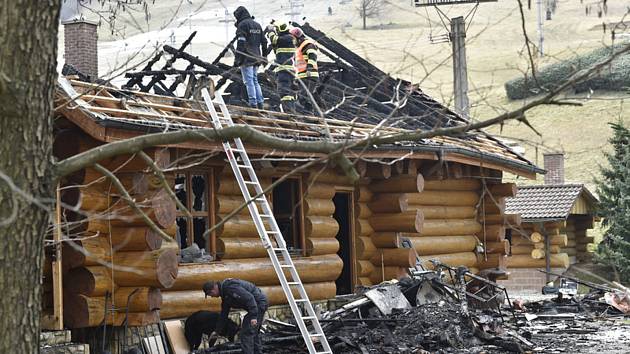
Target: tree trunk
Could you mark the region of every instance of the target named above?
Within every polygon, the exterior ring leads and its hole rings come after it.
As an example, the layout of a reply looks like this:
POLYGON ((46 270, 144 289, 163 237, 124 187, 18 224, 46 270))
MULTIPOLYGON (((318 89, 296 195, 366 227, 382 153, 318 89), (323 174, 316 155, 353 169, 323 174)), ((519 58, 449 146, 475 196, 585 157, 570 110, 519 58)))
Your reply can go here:
POLYGON ((43 239, 53 205, 47 201, 54 197, 54 184, 52 160, 52 118, 53 92, 55 85, 60 1, 10 0, 0 0, 0 49, 0 152, 0 171, 3 175, 0 181, 0 233, 2 240, 0 247, 0 289, 3 294, 0 299, 0 334, 0 353, 37 353, 39 349, 41 290, 43 239), (15 188, 19 189, 45 203, 48 209, 40 207, 15 192, 15 188), (10 180, 15 187, 10 187, 6 180, 10 180))

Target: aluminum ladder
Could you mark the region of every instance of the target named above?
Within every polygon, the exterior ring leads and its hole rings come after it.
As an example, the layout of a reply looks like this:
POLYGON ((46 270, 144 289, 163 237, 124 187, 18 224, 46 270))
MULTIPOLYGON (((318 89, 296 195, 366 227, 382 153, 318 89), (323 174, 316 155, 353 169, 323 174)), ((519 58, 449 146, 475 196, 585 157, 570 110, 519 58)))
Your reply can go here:
MULTIPOLYGON (((333 354, 329 344, 294 264, 287 249, 285 241, 278 226, 275 218, 242 142, 240 138, 236 138, 231 142, 225 140, 222 144, 249 210, 263 244, 267 251, 296 321, 310 354, 333 354), (249 178, 247 181, 244 177, 243 169, 249 178), (253 197, 250 193, 252 186, 254 191, 253 197), (299 304, 307 313, 303 314, 299 304), (294 296, 293 290, 297 290, 297 296, 294 296), (284 273, 287 269, 288 276, 284 273)), ((215 129, 234 126, 230 113, 221 95, 216 93, 214 101, 210 96, 208 90, 204 88, 201 93, 212 119, 212 123, 215 129), (220 107, 221 117, 214 106, 215 103, 220 107)))

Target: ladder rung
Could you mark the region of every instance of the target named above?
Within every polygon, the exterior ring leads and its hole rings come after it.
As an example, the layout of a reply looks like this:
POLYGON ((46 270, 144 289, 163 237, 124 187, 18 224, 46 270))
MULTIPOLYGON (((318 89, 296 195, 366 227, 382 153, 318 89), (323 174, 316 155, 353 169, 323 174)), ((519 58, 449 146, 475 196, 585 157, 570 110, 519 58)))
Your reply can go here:
POLYGON ((323 334, 318 333, 314 334, 309 334, 309 337, 322 337, 325 335, 323 334))
POLYGON ((288 249, 284 248, 272 248, 272 250, 277 251, 285 251, 288 249))
POLYGON ((301 283, 299 282, 287 282, 287 285, 301 285, 301 283))
POLYGON ((288 264, 283 264, 279 266, 281 266, 281 268, 292 268, 295 266, 288 264))
POLYGON ((260 217, 271 218, 275 217, 273 215, 265 214, 259 214, 260 217))
POLYGON ((315 316, 303 316, 302 318, 303 320, 307 320, 311 321, 317 319, 317 317, 315 316))
POLYGON ((253 171, 253 167, 249 165, 241 165, 237 164, 236 166, 239 168, 241 168, 252 169, 253 171))
POLYGON ((245 184, 254 185, 258 185, 258 182, 248 181, 244 181, 245 184))
POLYGON ((293 301, 298 302, 309 302, 309 300, 307 299, 296 299, 293 301))

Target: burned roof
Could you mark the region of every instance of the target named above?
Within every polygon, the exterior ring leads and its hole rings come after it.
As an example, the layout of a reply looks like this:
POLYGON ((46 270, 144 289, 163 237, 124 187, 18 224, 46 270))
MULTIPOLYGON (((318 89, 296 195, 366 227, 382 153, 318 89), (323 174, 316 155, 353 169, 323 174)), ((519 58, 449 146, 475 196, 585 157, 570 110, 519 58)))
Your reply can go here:
MULTIPOLYGON (((317 40, 323 57, 320 63, 320 83, 316 94, 326 119, 298 110, 297 114, 285 114, 277 111, 280 107, 270 66, 258 76, 270 110, 257 110, 246 107, 246 93, 238 70, 219 61, 229 49, 229 45, 213 62, 206 62, 183 51, 195 33, 178 49, 167 46, 139 72, 126 74, 130 79, 121 89, 106 85, 99 85, 73 80, 61 79, 59 94, 62 101, 74 100, 69 106, 62 109, 67 115, 69 108, 78 108, 84 115, 104 127, 145 132, 153 132, 176 129, 197 129, 210 127, 203 103, 193 98, 200 82, 209 77, 214 79, 208 87, 220 93, 229 105, 237 124, 247 124, 268 134, 291 140, 323 140, 328 138, 326 131, 336 141, 355 140, 377 135, 383 136, 404 132, 423 132, 438 128, 446 128, 468 125, 467 121, 427 95, 418 87, 407 81, 391 77, 369 62, 308 24, 300 26, 308 36, 317 40), (152 71, 153 65, 170 55, 162 70, 152 71), (179 70, 171 65, 178 60, 186 62, 186 70, 179 70), (186 84, 185 98, 178 96, 178 86, 186 84)), ((480 164, 490 164, 496 168, 530 176, 543 171, 492 136, 482 131, 469 131, 455 136, 445 136, 373 147, 369 150, 385 150, 399 157, 412 152, 431 153, 437 159, 448 159, 449 154, 463 156, 480 164)))
POLYGON ((547 185, 519 186, 516 196, 511 198, 506 198, 506 214, 520 214, 524 222, 530 221, 549 220, 563 220, 567 218, 576 202, 580 196, 584 196, 589 202, 596 204, 597 200, 583 184, 560 184, 556 185, 547 185))

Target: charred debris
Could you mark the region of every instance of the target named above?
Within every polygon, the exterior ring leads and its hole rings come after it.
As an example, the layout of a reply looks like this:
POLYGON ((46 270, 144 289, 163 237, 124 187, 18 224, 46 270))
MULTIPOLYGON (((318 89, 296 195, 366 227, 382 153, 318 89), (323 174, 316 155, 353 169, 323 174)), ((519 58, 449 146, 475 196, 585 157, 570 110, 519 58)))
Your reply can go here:
MULTIPOLYGON (((572 294, 572 282, 581 280, 575 279, 561 282, 554 295, 550 295, 544 300, 528 302, 518 299, 511 299, 504 287, 489 279, 501 275, 496 271, 487 272, 481 276, 470 273, 465 267, 453 268, 435 261, 433 270, 410 269, 410 277, 361 289, 358 293, 344 298, 344 303, 336 309, 321 314, 321 323, 335 353, 526 353, 530 352, 549 353, 589 353, 596 346, 611 339, 601 334, 613 327, 621 333, 628 332, 630 325, 626 324, 630 310, 630 291, 621 287, 612 288, 586 282, 592 291, 584 295, 572 294)), ((272 353, 307 353, 297 326, 289 322, 270 320, 263 327, 265 351, 272 353)), ((225 343, 195 353, 240 353, 238 344, 225 343)), ((630 349, 630 334, 616 336, 610 346, 630 349)))

